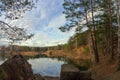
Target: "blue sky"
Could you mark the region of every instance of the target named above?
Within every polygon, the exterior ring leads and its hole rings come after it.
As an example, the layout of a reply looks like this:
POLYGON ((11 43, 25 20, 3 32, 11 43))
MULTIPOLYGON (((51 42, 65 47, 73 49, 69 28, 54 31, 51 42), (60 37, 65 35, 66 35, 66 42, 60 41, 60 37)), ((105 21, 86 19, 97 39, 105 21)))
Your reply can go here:
POLYGON ((70 31, 65 33, 61 32, 58 28, 66 23, 65 16, 62 12, 64 10, 62 4, 64 0, 38 0, 37 4, 36 2, 36 7, 38 7, 31 10, 32 11, 26 12, 27 13, 23 14, 23 18, 21 18, 17 20, 10 21, 8 20, 4 20, 6 21, 12 25, 17 25, 19 27, 24 27, 27 31, 29 33, 33 33, 36 35, 31 39, 20 43, 19 45, 34 46, 40 46, 38 47, 47 46, 51 46, 55 45, 62 44, 66 43, 70 36, 72 36, 74 33, 74 29, 73 29, 70 31))

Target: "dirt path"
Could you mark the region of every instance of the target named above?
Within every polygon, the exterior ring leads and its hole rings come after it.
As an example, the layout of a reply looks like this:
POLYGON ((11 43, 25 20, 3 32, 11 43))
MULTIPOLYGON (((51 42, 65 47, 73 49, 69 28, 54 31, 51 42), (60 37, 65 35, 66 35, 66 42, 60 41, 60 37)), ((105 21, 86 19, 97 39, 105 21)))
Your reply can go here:
MULTIPOLYGON (((119 78, 120 78, 120 74, 118 74, 118 72, 116 72, 116 62, 112 63, 110 62, 109 56, 107 55, 106 56, 100 56, 100 63, 93 66, 93 68, 92 68, 92 76, 94 80, 120 80, 119 78), (114 79, 115 77, 119 77, 118 79, 114 79)), ((120 72, 119 72, 120 73, 120 72)))

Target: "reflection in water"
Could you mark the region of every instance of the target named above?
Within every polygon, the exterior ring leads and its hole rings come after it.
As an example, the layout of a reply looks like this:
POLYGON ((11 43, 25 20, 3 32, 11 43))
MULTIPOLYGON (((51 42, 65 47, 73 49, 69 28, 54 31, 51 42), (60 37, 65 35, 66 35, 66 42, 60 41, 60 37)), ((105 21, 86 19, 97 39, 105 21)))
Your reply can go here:
POLYGON ((50 76, 60 76, 61 66, 61 65, 65 63, 64 61, 58 61, 57 59, 45 58, 39 58, 35 59, 29 59, 28 61, 32 66, 32 68, 34 73, 38 73, 42 75, 43 76, 47 76, 45 75, 50 76))
POLYGON ((0 50, 0 65, 6 61, 7 60, 2 52, 0 50))
POLYGON ((7 59, 0 59, 0 65, 4 63, 7 59))

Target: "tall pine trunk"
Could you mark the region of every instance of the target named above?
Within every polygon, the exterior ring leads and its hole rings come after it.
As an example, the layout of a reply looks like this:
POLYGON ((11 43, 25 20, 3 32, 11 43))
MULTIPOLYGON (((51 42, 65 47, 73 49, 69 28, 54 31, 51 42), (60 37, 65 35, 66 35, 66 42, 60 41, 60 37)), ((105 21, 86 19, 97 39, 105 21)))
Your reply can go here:
MULTIPOLYGON (((87 10, 85 10, 86 14, 86 19, 87 27, 89 28, 90 32, 90 34, 91 38, 89 39, 91 39, 93 51, 94 55, 95 63, 99 63, 99 57, 98 53, 97 44, 94 32, 95 31, 94 20, 94 15, 92 10, 92 17, 93 25, 92 27, 88 26, 88 19, 87 14, 87 10), (92 28, 93 26, 93 31, 92 32, 92 28)), ((92 5, 92 4, 91 3, 91 5, 92 5)))
POLYGON ((94 51, 95 61, 97 63, 99 63, 99 58, 98 51, 96 38, 95 33, 95 29, 94 16, 94 9, 93 4, 94 6, 93 1, 94 0, 91 0, 91 7, 92 19, 92 32, 93 44, 94 51))
POLYGON ((111 60, 114 60, 114 56, 113 45, 113 34, 112 21, 112 17, 111 4, 111 0, 108 0, 108 12, 109 18, 109 22, 110 26, 109 24, 110 32, 110 48, 111 60))
POLYGON ((120 70, 120 16, 119 9, 120 1, 118 0, 116 0, 116 5, 117 13, 117 17, 118 29, 118 65, 117 63, 118 68, 116 69, 120 70))

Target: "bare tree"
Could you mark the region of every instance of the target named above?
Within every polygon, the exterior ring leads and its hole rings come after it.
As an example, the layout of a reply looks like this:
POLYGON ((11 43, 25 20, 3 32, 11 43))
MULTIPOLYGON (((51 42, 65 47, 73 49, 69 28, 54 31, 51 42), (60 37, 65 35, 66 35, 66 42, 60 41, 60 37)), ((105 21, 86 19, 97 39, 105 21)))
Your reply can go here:
MULTIPOLYGON (((35 3, 34 1, 36 0, 0 0, 0 16, 5 16, 6 19, 8 19, 12 20, 21 18, 23 13, 26 13, 24 12, 31 10, 34 6, 35 8, 35 3)), ((19 28, 15 26, 11 26, 7 23, 3 21, 0 21, 0 31, 1 35, 0 33, 0 38, 5 38, 9 39, 12 43, 18 41, 30 39, 33 35, 33 34, 28 35, 25 30, 24 28, 19 28)))
MULTIPOLYGON (((2 15, 5 19, 9 19, 10 21, 24 17, 21 15, 27 11, 32 10, 32 8, 35 8, 35 4, 37 0, 0 0, 0 18, 2 15)), ((4 39, 3 38, 7 39, 10 43, 11 46, 13 43, 14 43, 29 39, 34 35, 32 34, 27 34, 25 29, 24 28, 20 28, 16 25, 17 26, 12 26, 5 22, 0 20, 0 39, 4 39)), ((12 51, 13 51, 12 45, 11 47, 12 51)))
POLYGON ((27 12, 25 11, 31 10, 34 6, 35 8, 34 4, 35 5, 33 1, 36 1, 34 0, 0 0, 0 15, 5 15, 6 18, 13 19, 17 19, 23 16, 20 14, 27 12))

